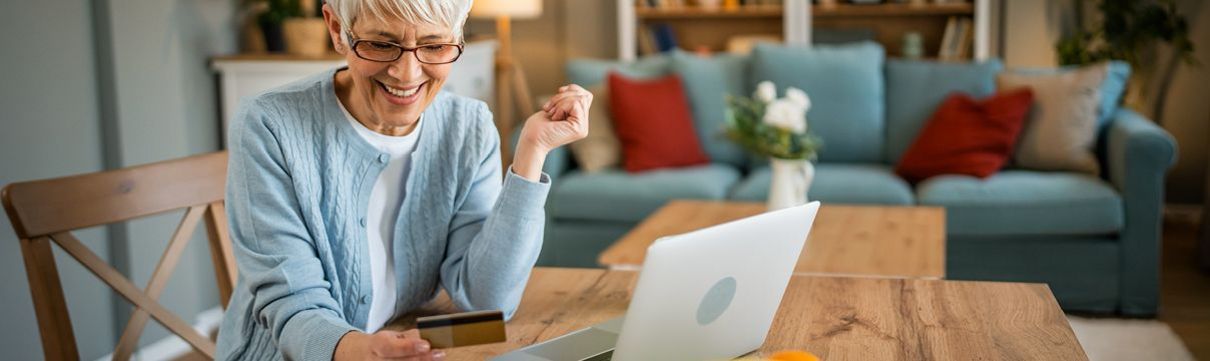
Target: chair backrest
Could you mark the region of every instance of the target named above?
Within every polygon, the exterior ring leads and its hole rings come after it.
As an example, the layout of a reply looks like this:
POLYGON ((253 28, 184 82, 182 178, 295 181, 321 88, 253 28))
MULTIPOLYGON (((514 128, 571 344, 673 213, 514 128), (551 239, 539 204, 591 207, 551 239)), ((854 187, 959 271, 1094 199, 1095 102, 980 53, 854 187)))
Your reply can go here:
POLYGON ((56 244, 134 305, 135 309, 116 347, 114 360, 127 360, 133 352, 148 317, 154 318, 205 356, 214 357, 215 344, 157 302, 174 268, 200 220, 205 221, 221 302, 225 309, 236 282, 237 273, 227 229, 224 202, 227 152, 219 152, 110 171, 11 184, 0 190, 0 197, 21 245, 46 360, 79 360, 79 355, 50 243, 56 244), (134 219, 186 208, 186 214, 170 240, 146 288, 141 289, 85 246, 71 234, 73 230, 134 219))

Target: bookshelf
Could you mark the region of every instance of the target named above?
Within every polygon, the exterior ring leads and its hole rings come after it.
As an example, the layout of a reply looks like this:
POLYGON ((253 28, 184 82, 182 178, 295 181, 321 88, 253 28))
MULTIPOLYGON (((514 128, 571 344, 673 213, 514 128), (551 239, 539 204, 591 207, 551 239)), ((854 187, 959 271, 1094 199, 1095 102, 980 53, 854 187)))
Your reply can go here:
POLYGON ((784 10, 782 6, 772 5, 759 5, 755 6, 746 6, 731 10, 723 9, 709 9, 693 6, 667 9, 643 7, 635 9, 636 18, 644 20, 681 19, 726 18, 779 18, 783 16, 784 10))
POLYGON ((817 18, 850 17, 912 17, 941 15, 964 16, 972 16, 974 12, 974 3, 944 3, 940 4, 930 3, 919 4, 897 3, 887 3, 872 5, 838 4, 830 6, 813 6, 813 16, 817 18))
POLYGON ((974 0, 956 3, 901 3, 861 4, 839 3, 832 5, 811 4, 810 0, 783 0, 781 5, 747 5, 734 9, 715 8, 710 9, 689 5, 670 7, 639 6, 634 0, 617 0, 618 20, 619 58, 630 61, 640 54, 640 47, 651 48, 646 44, 640 44, 640 36, 650 36, 646 32, 654 26, 669 27, 679 46, 690 51, 702 46, 713 51, 723 51, 729 38, 736 35, 761 35, 779 37, 789 44, 810 44, 814 32, 826 29, 831 32, 860 31, 869 34, 886 48, 889 57, 899 56, 904 33, 913 31, 921 34, 926 59, 937 57, 950 18, 967 18, 971 24, 969 31, 972 44, 970 52, 965 58, 986 59, 988 55, 990 0, 974 0))

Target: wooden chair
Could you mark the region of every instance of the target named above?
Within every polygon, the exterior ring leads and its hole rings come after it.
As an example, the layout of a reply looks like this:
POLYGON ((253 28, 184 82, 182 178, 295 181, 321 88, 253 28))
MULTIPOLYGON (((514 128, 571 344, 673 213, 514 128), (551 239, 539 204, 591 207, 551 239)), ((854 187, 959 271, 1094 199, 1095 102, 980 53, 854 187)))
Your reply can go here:
POLYGON ((9 184, 0 193, 4 207, 20 241, 46 360, 79 360, 79 356, 57 269, 50 245, 55 243, 136 307, 114 351, 114 360, 128 360, 136 345, 149 316, 186 341, 198 352, 210 358, 214 358, 215 344, 157 301, 199 221, 205 221, 222 307, 226 307, 236 281, 237 273, 227 229, 224 202, 227 153, 220 152, 116 170, 68 177, 9 184), (74 230, 149 216, 183 208, 187 209, 146 287, 142 290, 91 251, 71 234, 74 230))

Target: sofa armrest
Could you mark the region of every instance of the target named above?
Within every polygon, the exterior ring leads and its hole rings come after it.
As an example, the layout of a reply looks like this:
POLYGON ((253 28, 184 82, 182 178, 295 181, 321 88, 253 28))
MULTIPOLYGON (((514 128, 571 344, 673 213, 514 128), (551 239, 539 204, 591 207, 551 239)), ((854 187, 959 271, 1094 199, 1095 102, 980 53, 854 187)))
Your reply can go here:
MULTIPOLYGON (((562 146, 551 151, 547 156, 543 166, 543 172, 550 176, 552 180, 558 177, 570 169, 571 165, 570 155, 568 150, 568 146, 562 146)), ((515 148, 518 143, 522 127, 518 125, 512 134, 510 144, 512 148, 512 153, 515 154, 515 148)))
MULTIPOLYGON (((1126 193, 1131 185, 1142 186, 1141 179, 1127 179, 1133 176, 1150 175, 1162 180, 1165 174, 1176 163, 1176 143, 1172 136, 1153 122, 1132 110, 1120 109, 1111 121, 1106 135, 1109 179, 1120 192, 1126 193)), ((1162 196, 1162 182, 1157 190, 1161 191, 1162 196)))
POLYGON ((1165 179, 1168 170, 1176 163, 1176 142, 1169 133, 1132 110, 1120 109, 1111 121, 1106 137, 1106 163, 1109 179, 1122 196, 1125 213, 1125 224, 1121 234, 1121 311, 1126 314, 1141 315, 1152 315, 1157 312, 1158 306, 1160 260, 1165 179))

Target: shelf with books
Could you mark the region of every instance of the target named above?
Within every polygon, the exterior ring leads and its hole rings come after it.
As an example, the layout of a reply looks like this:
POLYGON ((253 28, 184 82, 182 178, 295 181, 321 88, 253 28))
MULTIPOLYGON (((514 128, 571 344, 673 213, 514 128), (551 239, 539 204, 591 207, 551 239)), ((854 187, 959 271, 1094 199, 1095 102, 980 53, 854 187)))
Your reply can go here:
POLYGON ((831 6, 815 6, 811 8, 813 38, 816 43, 823 43, 840 41, 871 40, 882 44, 889 58, 904 56, 904 44, 906 35, 913 32, 919 41, 922 56, 941 57, 947 60, 968 60, 973 58, 975 4, 965 2, 948 4, 914 4, 892 3, 867 5, 839 4, 831 6))
POLYGON ((737 38, 781 39, 790 44, 826 43, 842 41, 871 40, 881 43, 890 57, 902 55, 905 34, 913 33, 919 34, 923 56, 952 59, 984 59, 988 57, 991 9, 990 0, 936 0, 867 4, 856 4, 845 1, 826 5, 814 4, 809 0, 750 0, 760 5, 744 5, 729 10, 724 6, 706 8, 697 6, 695 1, 679 0, 618 0, 619 58, 634 59, 636 55, 660 51, 670 43, 682 49, 720 51, 737 38), (944 43, 959 51, 941 54, 944 43), (949 40, 944 40, 947 32, 959 34, 949 40), (961 20, 959 24, 953 25, 951 19, 961 20))
POLYGON ((811 7, 812 16, 816 18, 839 17, 893 17, 916 16, 957 16, 961 15, 974 16, 974 4, 964 2, 962 3, 944 3, 940 4, 932 3, 916 4, 904 3, 854 4, 840 4, 825 6, 816 4, 811 7))
POLYGON ((716 52, 728 50, 729 44, 735 37, 758 37, 780 41, 783 32, 781 17, 771 17, 728 18, 722 17, 687 18, 680 17, 674 18, 642 19, 637 23, 637 53, 644 55, 667 51, 673 47, 693 51, 704 51, 716 52))
POLYGON ((714 8, 705 8, 697 6, 689 6, 674 8, 636 7, 635 12, 639 20, 677 19, 689 18, 693 19, 708 18, 780 18, 784 12, 783 7, 779 5, 750 5, 730 9, 718 7, 714 8))

